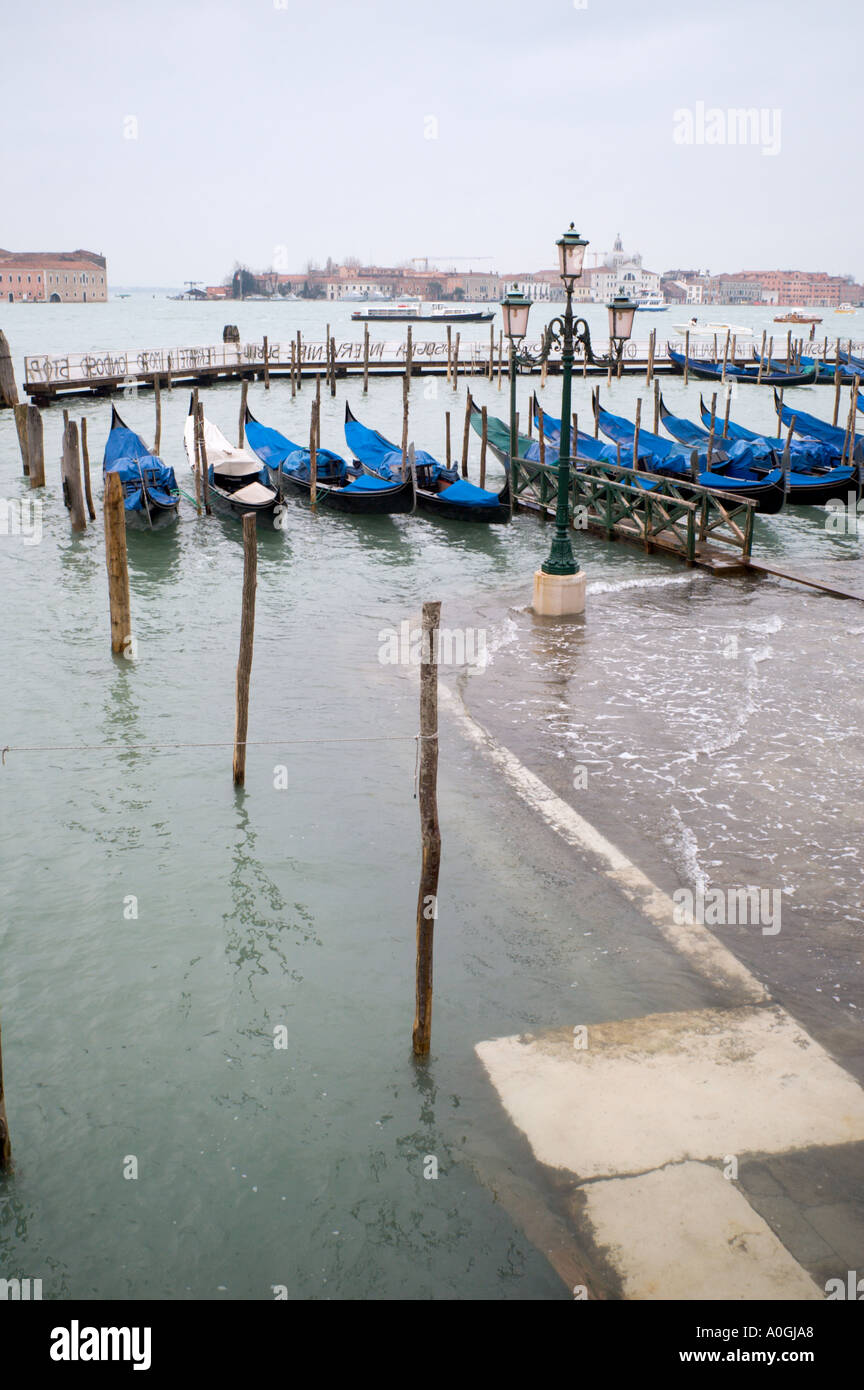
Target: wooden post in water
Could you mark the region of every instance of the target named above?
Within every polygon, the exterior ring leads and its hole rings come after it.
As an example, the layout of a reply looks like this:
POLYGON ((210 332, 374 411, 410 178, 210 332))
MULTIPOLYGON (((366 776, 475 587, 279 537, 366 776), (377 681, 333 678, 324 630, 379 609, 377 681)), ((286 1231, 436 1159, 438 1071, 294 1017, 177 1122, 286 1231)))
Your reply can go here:
POLYGON ((420 678, 420 716, 418 794, 421 830, 422 859, 416 919, 416 965, 415 1010, 412 1041, 414 1056, 427 1057, 430 1049, 433 988, 433 947, 441 850, 437 803, 438 732, 437 685, 437 645, 441 605, 440 601, 423 603, 420 678))
POLYGON ((363 394, 368 394, 369 366, 369 349, 370 347, 368 322, 364 326, 363 371, 363 394))
POLYGON ((787 332, 786 357, 785 361, 787 371, 790 369, 792 357, 792 332, 791 327, 787 332))
POLYGON ((310 456, 310 504, 314 511, 317 501, 317 452, 318 430, 318 417, 320 409, 320 397, 313 400, 310 424, 310 444, 309 448, 310 456))
POLYGON ((330 386, 331 397, 335 397, 336 393, 336 345, 335 336, 330 339, 330 361, 331 365, 330 386))
POLYGON ((236 698, 235 735, 233 761, 233 781, 235 786, 243 786, 245 781, 246 749, 248 726, 248 709, 254 638, 255 606, 257 579, 257 537, 255 515, 246 513, 243 517, 243 541, 244 561, 241 618, 240 646, 236 677, 236 698))
POLYGON ((470 428, 471 400, 470 392, 466 396, 466 405, 464 425, 461 465, 461 473, 463 478, 467 478, 468 474, 468 456, 469 450, 470 428))
POLYGON ((721 381, 725 384, 729 353, 730 341, 730 331, 727 327, 724 348, 723 366, 722 370, 721 381))
POLYGON ((3 1077, 2 1050, 2 1035, 0 1035, 0 1172, 11 1173, 13 1168, 10 1138, 5 1103, 5 1095, 3 1077))
POLYGON ((105 476, 103 503, 103 520, 105 539, 108 580, 111 639, 111 649, 114 654, 124 653, 127 646, 131 641, 131 611, 127 559, 124 495, 122 483, 117 472, 108 472, 105 476))
POLYGON ((841 380, 839 367, 835 369, 835 378, 834 401, 832 421, 832 426, 837 427, 841 389, 841 380))
POLYGON ((263 377, 265 390, 269 391, 270 387, 269 362, 269 344, 267 334, 263 339, 263 377))
POLYGON ((653 432, 659 435, 660 413, 660 388, 659 383, 655 377, 653 384, 654 390, 653 432))
POLYGON ((73 531, 82 531, 86 529, 86 520, 82 487, 78 432, 76 423, 67 419, 64 426, 62 462, 61 466, 64 500, 69 511, 73 531))
POLYGON ((480 467, 479 485, 481 489, 485 487, 486 471, 486 459, 488 435, 487 408, 484 404, 481 414, 482 423, 481 440, 480 467))
POLYGON ((27 417, 28 405, 21 403, 16 403, 13 407, 15 421, 22 461, 23 476, 28 477, 30 472, 27 433, 27 417))
POLYGON ((198 449, 201 474, 201 496, 205 514, 209 516, 212 512, 209 497, 209 465, 206 448, 204 425, 204 415, 203 404, 199 401, 197 405, 196 420, 196 430, 198 442, 198 449))
POLYGON ((451 416, 450 411, 445 411, 445 456, 446 466, 449 470, 451 466, 451 416))
POLYGON ((241 395, 238 422, 238 448, 243 448, 245 441, 245 427, 248 391, 248 380, 244 377, 241 382, 241 395))
POLYGON ((159 455, 161 447, 162 410, 161 399, 161 385, 159 376, 157 374, 154 378, 155 424, 155 429, 153 451, 154 454, 159 455))
POLYGON ((689 366, 689 347, 690 333, 688 328, 685 332, 685 349, 684 372, 683 374, 685 387, 688 384, 689 376, 688 370, 689 366))
POLYGON ((82 459, 82 469, 85 500, 90 521, 95 520, 96 516, 92 493, 86 417, 82 417, 80 428, 82 459))
POLYGON ((290 346, 290 372, 291 392, 292 400, 296 399, 296 345, 292 338, 290 346))
POLYGON ((600 398, 600 386, 598 382, 597 388, 592 393, 592 406, 594 417, 594 436, 596 440, 599 436, 599 420, 600 398))
POLYGON ((447 384, 450 385, 452 378, 452 327, 449 323, 446 327, 447 345, 447 367, 446 374, 447 384))
POLYGON ((728 438, 728 430, 730 414, 731 400, 731 390, 728 384, 725 389, 726 398, 724 418, 723 437, 724 439, 728 438))
POLYGON ((455 340, 455 345, 453 367, 451 377, 451 385, 455 391, 458 387, 459 361, 461 333, 457 332, 455 340))
POLYGON ((19 403, 14 367, 8 342, 4 333, 0 329, 0 405, 11 407, 19 403))
POLYGON ((411 324, 407 325, 406 340, 406 350, 405 369, 406 391, 410 393, 411 385, 411 378, 413 351, 413 337, 411 324))
POLYGON ((296 352, 297 372, 297 389, 299 392, 302 388, 302 344, 301 331, 297 329, 296 338, 296 342, 297 348, 296 352))
POLYGON ((29 480, 31 489, 45 486, 44 461, 43 426, 41 412, 36 405, 27 405, 27 452, 29 464, 29 480))
POLYGON ((497 388, 499 392, 502 388, 502 371, 503 349, 503 330, 500 330, 498 340, 498 357, 497 380, 497 388))
POLYGON ((491 383, 493 379, 494 368, 495 338, 494 323, 490 323, 490 352, 488 372, 488 379, 491 383))
POLYGON ((715 391, 712 396, 709 437, 707 451, 706 469, 710 472, 713 450, 716 420, 716 412, 717 394, 715 391))
POLYGON ((649 339, 648 355, 646 366, 646 385, 650 385, 653 376, 655 349, 656 329, 652 329, 649 339))

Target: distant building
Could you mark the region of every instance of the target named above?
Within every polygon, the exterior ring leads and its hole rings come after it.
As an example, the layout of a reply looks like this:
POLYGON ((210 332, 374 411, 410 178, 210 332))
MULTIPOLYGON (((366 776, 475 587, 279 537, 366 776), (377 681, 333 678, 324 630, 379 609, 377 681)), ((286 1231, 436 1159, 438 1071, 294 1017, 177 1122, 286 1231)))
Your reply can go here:
POLYGON ((107 302, 108 296, 106 259, 102 256, 80 249, 70 252, 32 252, 14 253, 0 249, 0 302, 107 302))
POLYGON ((625 253, 619 232, 612 253, 607 253, 605 263, 586 270, 583 277, 590 283, 592 299, 596 302, 606 302, 616 295, 625 294, 639 303, 650 293, 659 290, 661 277, 658 273, 647 270, 643 267, 641 253, 625 253))

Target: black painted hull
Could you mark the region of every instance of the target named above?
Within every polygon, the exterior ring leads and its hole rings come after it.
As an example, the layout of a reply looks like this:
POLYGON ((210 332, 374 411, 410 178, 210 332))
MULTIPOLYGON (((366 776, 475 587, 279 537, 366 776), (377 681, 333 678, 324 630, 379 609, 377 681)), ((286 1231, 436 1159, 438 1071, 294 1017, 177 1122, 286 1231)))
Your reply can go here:
MULTIPOLYGON (((357 515, 381 515, 410 513, 413 507, 413 492, 410 482, 401 483, 386 491, 375 491, 367 493, 353 493, 326 483, 318 483, 316 489, 316 504, 341 513, 357 515)), ((281 470, 268 466, 268 474, 272 487, 311 499, 311 483, 281 470)))
POLYGON ((417 508, 438 519, 490 524, 507 524, 511 519, 509 492, 506 486, 499 495, 498 505, 484 505, 475 507, 448 501, 441 495, 417 488, 417 508))
POLYGON ((255 505, 234 500, 233 494, 210 482, 209 488, 209 501, 212 513, 222 517, 242 522, 243 517, 249 513, 256 517, 256 525, 264 529, 282 530, 281 521, 283 507, 277 494, 271 502, 255 505))
POLYGON ((145 506, 124 512, 127 529, 140 530, 150 530, 164 527, 172 524, 179 519, 179 498, 169 507, 149 499, 149 513, 145 506))

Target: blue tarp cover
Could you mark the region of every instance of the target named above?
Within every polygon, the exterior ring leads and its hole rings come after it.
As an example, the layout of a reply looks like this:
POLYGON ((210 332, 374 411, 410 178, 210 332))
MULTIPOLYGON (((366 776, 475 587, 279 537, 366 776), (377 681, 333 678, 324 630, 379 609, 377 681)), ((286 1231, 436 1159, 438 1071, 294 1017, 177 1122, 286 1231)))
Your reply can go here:
POLYGON ((109 433, 103 457, 103 471, 117 473, 124 486, 124 508, 130 511, 145 510, 142 486, 146 485, 149 499, 167 507, 177 501, 177 486, 174 470, 149 451, 139 436, 125 426, 115 426, 109 433))
POLYGON ((477 506, 498 505, 499 499, 497 494, 480 488, 466 479, 460 479, 444 489, 438 494, 445 501, 477 506))

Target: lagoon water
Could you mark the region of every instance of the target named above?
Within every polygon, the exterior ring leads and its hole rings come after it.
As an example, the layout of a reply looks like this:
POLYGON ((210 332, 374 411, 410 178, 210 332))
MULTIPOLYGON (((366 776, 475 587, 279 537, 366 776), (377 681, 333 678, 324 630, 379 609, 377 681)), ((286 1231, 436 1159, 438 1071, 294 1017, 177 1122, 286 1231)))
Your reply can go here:
MULTIPOLYGON (((529 1152, 507 1126, 472 1049, 485 1037, 697 1005, 709 995, 629 906, 525 809, 442 713, 440 805, 443 840, 432 1058, 419 1068, 410 1056, 418 834, 414 781, 417 690, 411 672, 380 661, 386 633, 439 597, 445 626, 483 629, 490 658, 484 669, 444 674, 482 723, 666 887, 754 884, 783 890, 783 929, 776 938, 735 927, 724 937, 788 1008, 855 1073, 864 1078, 861 1024, 864 608, 772 579, 718 580, 633 548, 575 535, 590 587, 585 621, 538 625, 526 606, 550 533, 525 514, 505 529, 432 524, 419 517, 341 519, 292 504, 285 532, 261 534, 246 792, 230 784, 242 556, 237 526, 186 510, 175 530, 128 536, 136 661, 110 657, 102 523, 73 539, 59 489, 60 406, 45 413, 47 482, 40 543, 0 535, 4 606, 1 800, 4 862, 0 986, 7 1105, 17 1170, 0 1192, 0 1274, 44 1279, 44 1297, 272 1299, 274 1286, 294 1298, 561 1298, 569 1293, 525 1232, 499 1178, 527 1170, 529 1152)), ((138 291, 104 306, 4 306, 1 321, 21 370, 24 353, 212 344, 230 320, 245 339, 362 335, 346 304, 189 304, 138 291)), ((827 531, 823 510, 803 509, 757 521, 754 553, 864 592, 861 537, 827 531)), ((339 381, 335 400, 322 394, 322 444, 340 451, 345 400, 361 419, 399 438, 401 381, 339 381)), ((465 390, 418 379, 411 388, 411 434, 419 446, 443 454, 445 409, 459 445, 465 390)), ((295 438, 308 432, 309 382, 293 404, 286 380, 249 388, 253 413, 295 438)), ((163 395, 163 455, 190 491, 182 434, 188 393, 163 395)), ((12 414, 0 412, 2 497, 24 496, 12 414)), ((111 401, 79 398, 70 409, 87 418, 97 484, 111 401)), ((240 388, 226 384, 203 392, 208 416, 233 436, 240 388)), ((738 390, 732 418, 768 430, 772 393, 738 390)), ((662 392, 675 413, 697 416, 699 385, 669 378, 662 392)), ((152 438, 152 396, 118 402, 127 424, 152 438)), ((645 380, 625 379, 602 394, 628 415, 645 380)), ((506 392, 477 377, 470 388, 492 413, 506 415, 506 392)), ((796 390, 805 410, 830 417, 830 389, 796 390)), ((674 310, 636 322, 640 337, 686 315, 674 310)), ((729 318, 761 330, 771 311, 732 309, 729 318)), ((590 382, 576 381, 574 407, 588 419, 590 382)), ((559 382, 550 377, 543 401, 557 415, 559 382)), ((519 383, 523 412, 534 382, 519 383)))

